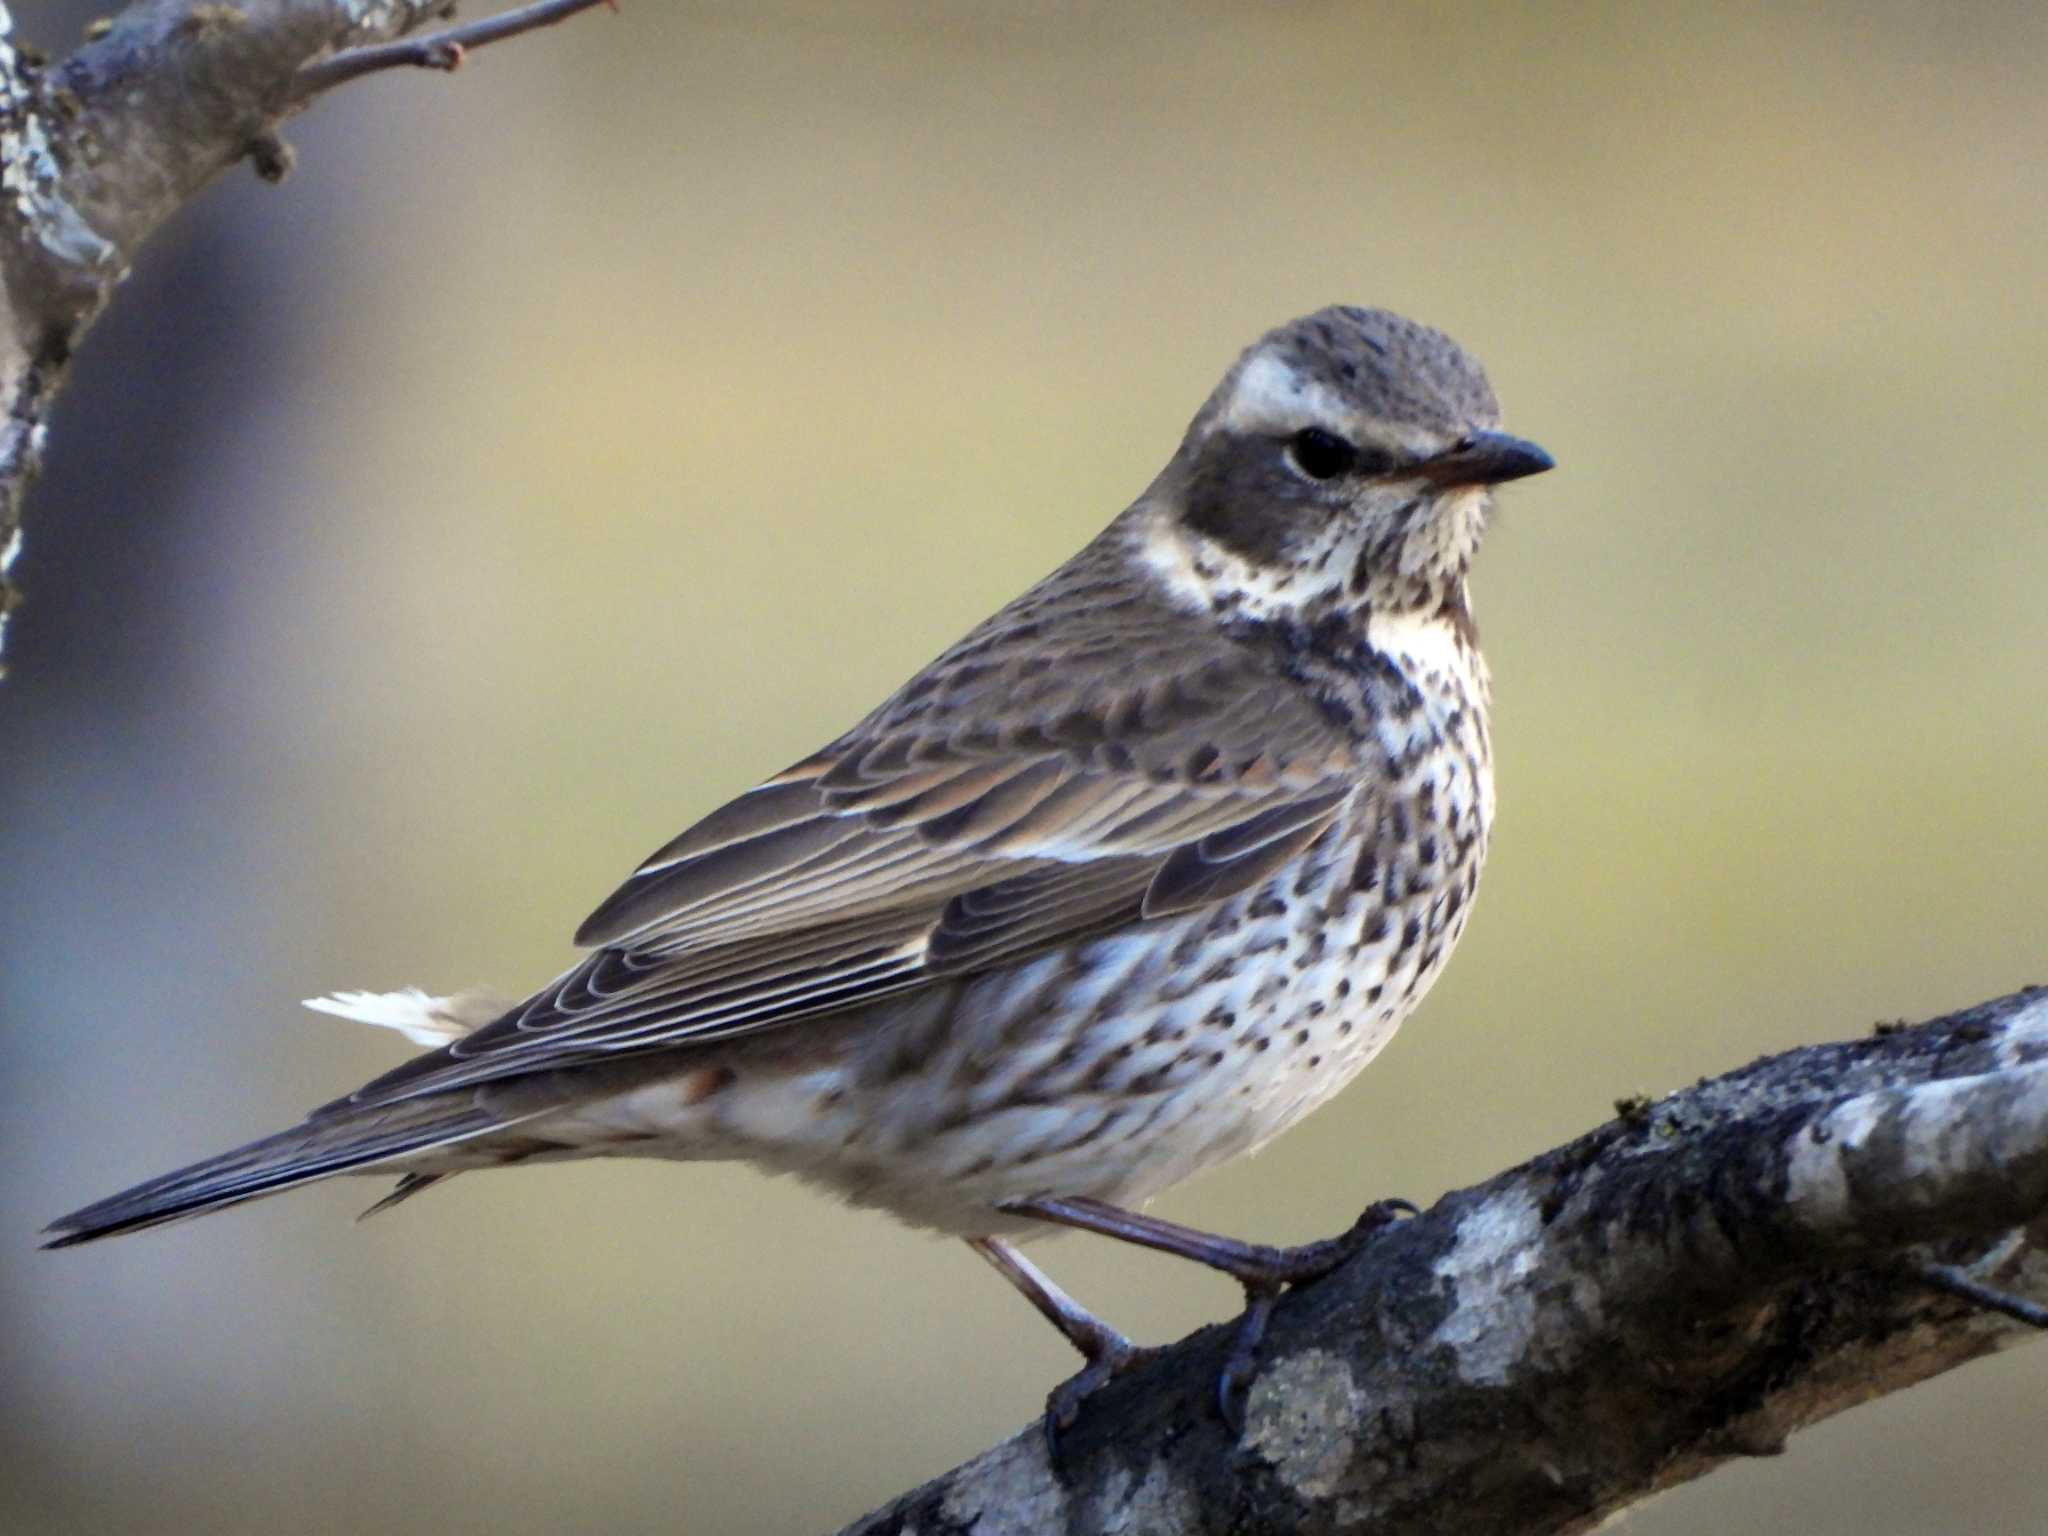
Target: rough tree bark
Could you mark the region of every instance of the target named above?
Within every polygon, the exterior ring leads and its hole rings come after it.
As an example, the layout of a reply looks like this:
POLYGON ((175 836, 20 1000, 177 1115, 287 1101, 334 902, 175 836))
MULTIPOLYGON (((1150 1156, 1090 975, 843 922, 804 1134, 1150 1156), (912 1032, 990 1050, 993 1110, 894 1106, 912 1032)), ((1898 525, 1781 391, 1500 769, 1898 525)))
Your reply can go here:
POLYGON ((291 162, 277 125, 337 84, 393 66, 455 69, 471 48, 560 20, 608 0, 544 0, 417 39, 406 36, 452 10, 454 0, 145 0, 92 27, 84 46, 54 65, 13 38, 13 18, 0 0, 0 420, 0 644, 17 595, 7 575, 21 547, 23 499, 40 466, 51 408, 63 387, 71 358, 148 237, 219 174, 246 157, 266 180, 282 180, 291 162))
POLYGON ((1625 1104, 1619 1119, 1390 1229, 1333 1275, 1289 1297, 1275 1313, 1241 1439, 1232 1441, 1210 1404, 1230 1329, 1207 1328, 1092 1399, 1063 1441, 1057 1475, 1036 1426, 848 1528, 860 1536, 1037 1533, 1447 1533, 1526 1536, 1590 1530, 1620 1509, 1737 1457, 1779 1453, 1790 1432, 2033 1335, 2039 1308, 2048 1280, 2048 989, 2034 989, 1916 1027, 1882 1026, 1868 1039, 1799 1049, 1650 1103, 1625 1104))

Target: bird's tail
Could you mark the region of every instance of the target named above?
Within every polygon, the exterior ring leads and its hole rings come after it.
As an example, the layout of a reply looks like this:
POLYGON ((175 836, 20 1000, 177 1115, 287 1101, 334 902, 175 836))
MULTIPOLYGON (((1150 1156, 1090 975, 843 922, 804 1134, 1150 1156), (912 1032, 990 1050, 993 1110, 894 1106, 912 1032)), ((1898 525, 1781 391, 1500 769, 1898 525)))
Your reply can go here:
POLYGON ((200 1214, 343 1173, 366 1170, 501 1129, 523 1117, 486 1110, 465 1094, 439 1098, 424 1098, 361 1110, 345 1108, 317 1113, 302 1124, 123 1191, 58 1219, 45 1229, 48 1248, 65 1247, 200 1214))

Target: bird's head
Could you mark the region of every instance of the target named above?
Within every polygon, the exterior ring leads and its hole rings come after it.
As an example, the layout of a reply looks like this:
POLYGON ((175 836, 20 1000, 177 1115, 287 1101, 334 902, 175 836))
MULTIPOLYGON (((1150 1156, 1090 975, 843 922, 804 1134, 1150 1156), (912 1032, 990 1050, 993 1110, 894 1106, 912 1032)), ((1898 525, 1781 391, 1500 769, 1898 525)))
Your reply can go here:
POLYGON ((1382 310, 1332 306, 1273 330, 1244 353, 1191 424, 1180 449, 1147 498, 1154 510, 1152 554, 1189 594, 1204 593, 1213 606, 1252 618, 1299 614, 1334 602, 1384 613, 1436 608, 1457 597, 1486 524, 1492 486, 1553 467, 1547 452, 1499 430, 1499 406, 1480 366, 1447 335, 1382 310))

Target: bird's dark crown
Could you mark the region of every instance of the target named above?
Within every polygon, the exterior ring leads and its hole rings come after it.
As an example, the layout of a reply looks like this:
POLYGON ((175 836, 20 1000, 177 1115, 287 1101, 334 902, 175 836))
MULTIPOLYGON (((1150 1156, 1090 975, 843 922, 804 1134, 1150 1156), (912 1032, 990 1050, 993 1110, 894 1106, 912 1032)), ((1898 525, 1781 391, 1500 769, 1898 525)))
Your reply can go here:
POLYGON ((1246 351, 1205 408, 1205 415, 1219 406, 1227 408, 1248 366, 1264 358, 1284 365, 1303 385, 1324 390, 1354 409, 1359 417, 1440 437, 1470 429, 1498 427, 1499 405, 1481 366, 1448 335, 1385 310, 1332 305, 1272 330, 1246 351))

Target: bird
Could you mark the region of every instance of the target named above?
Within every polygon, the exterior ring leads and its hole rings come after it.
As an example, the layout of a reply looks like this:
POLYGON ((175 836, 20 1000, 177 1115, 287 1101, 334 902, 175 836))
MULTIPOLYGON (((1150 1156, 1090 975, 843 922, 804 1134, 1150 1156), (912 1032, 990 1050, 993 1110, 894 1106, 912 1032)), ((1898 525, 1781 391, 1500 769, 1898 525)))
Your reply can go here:
POLYGON ((1240 1281, 1248 1303, 1217 1389, 1226 1419, 1239 1412, 1275 1298, 1327 1272, 1405 1206, 1377 1201, 1344 1236, 1284 1249, 1212 1235, 1143 1212, 1145 1201, 1199 1171, 1259 1147, 1333 1096, 1390 1040, 1442 969, 1470 916, 1494 814, 1488 682, 1467 588, 1498 485, 1553 468, 1542 447, 1506 433, 1485 371, 1448 335, 1382 309, 1332 305, 1268 331, 1230 366, 1151 485, 1076 555, 953 645, 827 746, 728 801, 651 854, 579 927, 580 961, 527 998, 340 993, 309 1006, 398 1029, 429 1049, 281 1131, 83 1207, 45 1229, 54 1248, 138 1230, 341 1174, 398 1175, 379 1211, 471 1169, 606 1155, 746 1161, 970 1244, 1075 1345, 1084 1366, 1047 1398, 1048 1430, 1071 1425, 1087 1397, 1149 1354, 1073 1300, 1019 1246, 1061 1228, 1091 1231, 1204 1263, 1240 1281))

